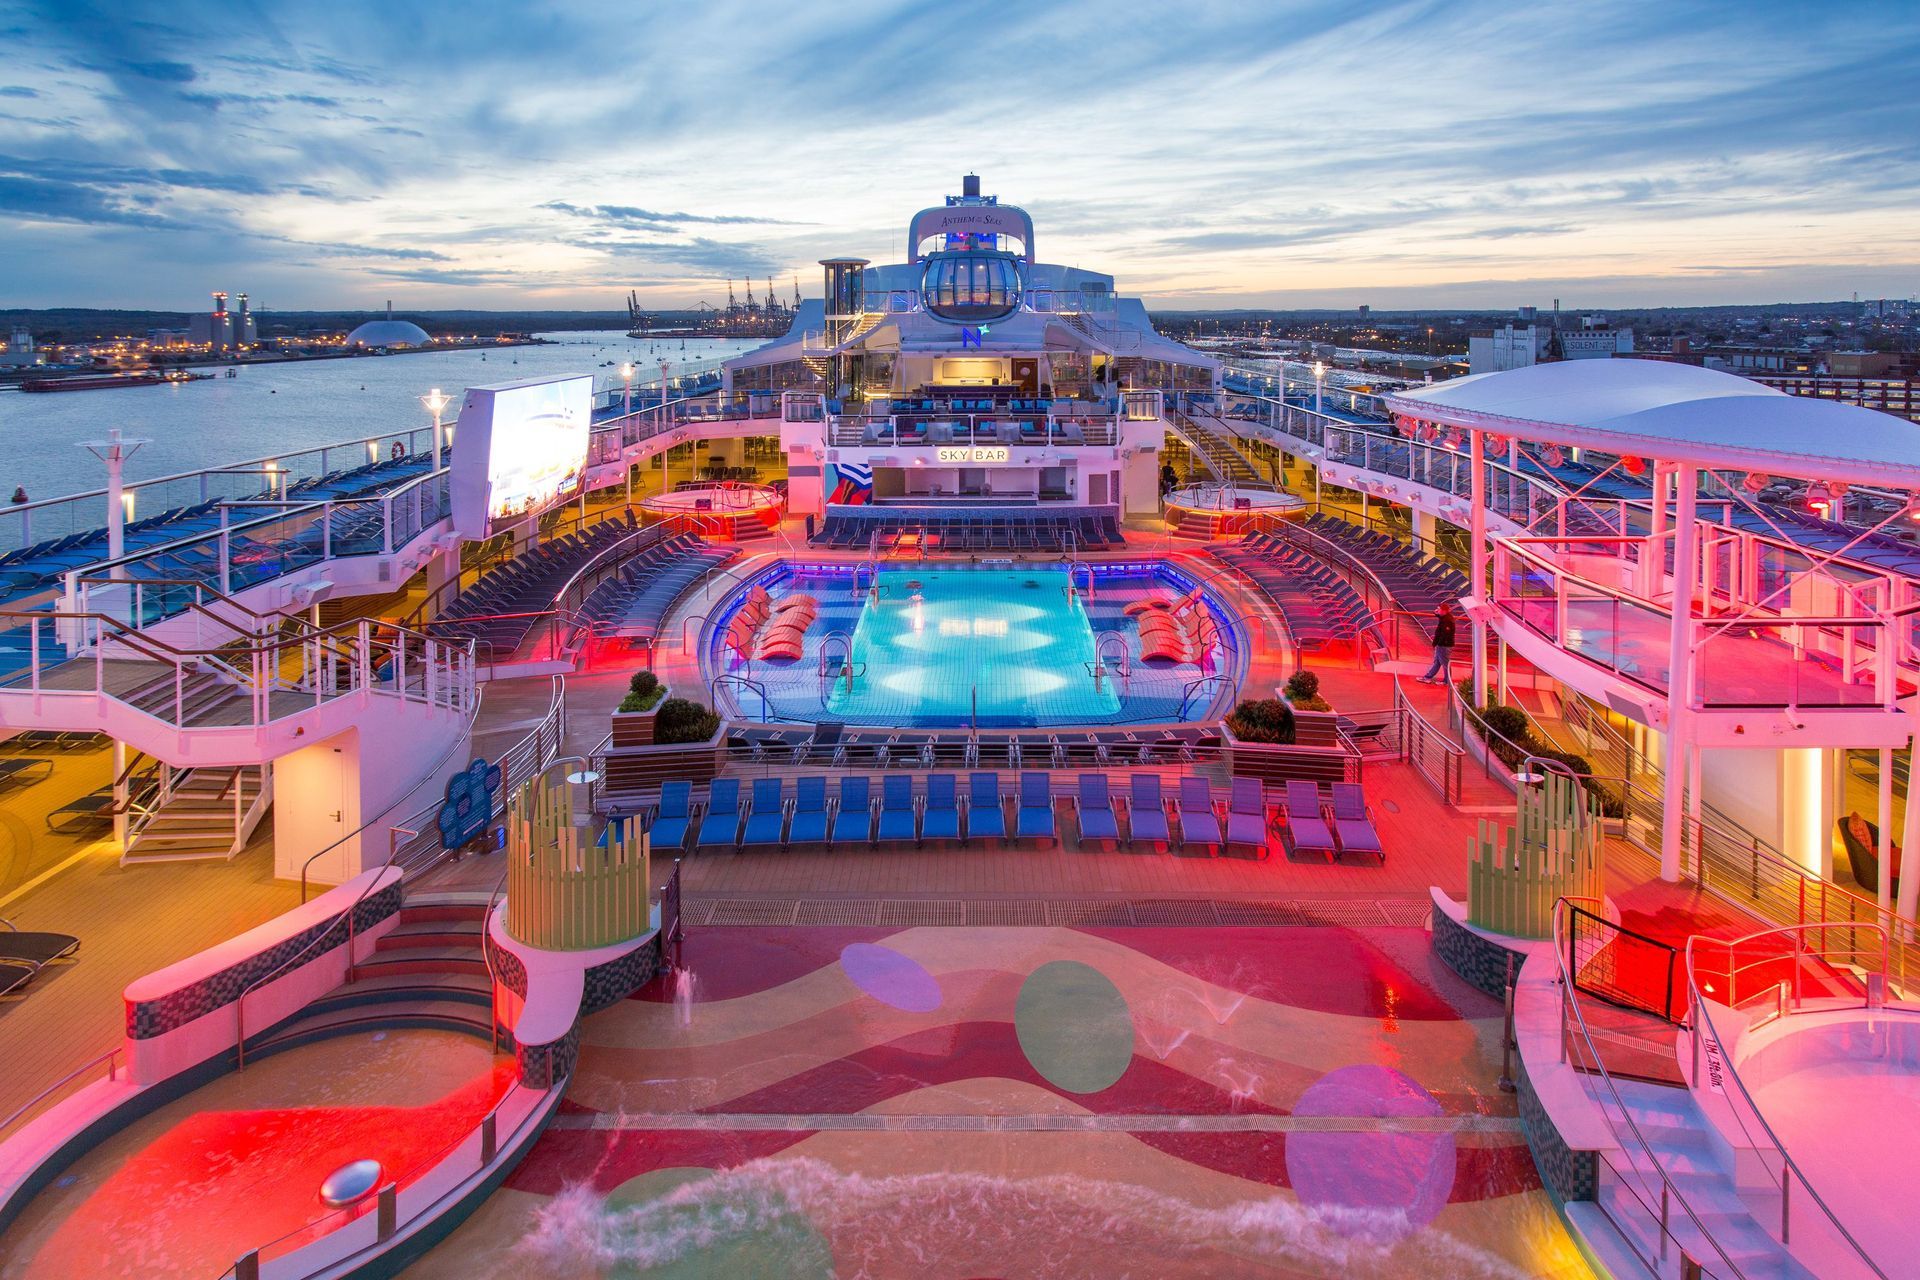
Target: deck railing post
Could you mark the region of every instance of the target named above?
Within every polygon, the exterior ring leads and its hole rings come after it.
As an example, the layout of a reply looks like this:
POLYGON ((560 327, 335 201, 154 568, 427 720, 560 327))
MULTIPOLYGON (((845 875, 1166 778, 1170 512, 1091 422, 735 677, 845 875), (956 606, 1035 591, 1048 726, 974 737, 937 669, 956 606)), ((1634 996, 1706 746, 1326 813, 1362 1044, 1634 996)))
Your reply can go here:
POLYGON ((233 1269, 234 1280, 259 1280, 260 1272, 260 1262, 258 1250, 251 1250, 236 1260, 233 1269))
POLYGON ((389 1239, 397 1230, 397 1184, 390 1182, 380 1188, 377 1209, 377 1240, 382 1241, 389 1239))

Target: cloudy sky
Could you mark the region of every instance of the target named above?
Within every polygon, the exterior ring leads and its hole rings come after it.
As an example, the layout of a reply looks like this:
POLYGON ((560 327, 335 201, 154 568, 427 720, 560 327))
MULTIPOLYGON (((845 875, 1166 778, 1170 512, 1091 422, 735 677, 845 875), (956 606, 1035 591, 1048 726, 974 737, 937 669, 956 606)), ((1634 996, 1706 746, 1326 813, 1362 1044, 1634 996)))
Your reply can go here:
POLYGON ((0 304, 197 308, 210 288, 247 289, 263 307, 617 307, 629 286, 660 307, 722 297, 728 274, 819 290, 817 258, 844 252, 897 261, 907 219, 977 168, 989 191, 1034 213, 1040 258, 1108 270, 1159 305, 1452 306, 1676 304, 1913 295, 1920 285, 1920 2, 1726 3, 1479 0, 961 4, 890 0, 781 5, 720 0, 504 5, 423 0, 163 4, 0 0, 0 304))

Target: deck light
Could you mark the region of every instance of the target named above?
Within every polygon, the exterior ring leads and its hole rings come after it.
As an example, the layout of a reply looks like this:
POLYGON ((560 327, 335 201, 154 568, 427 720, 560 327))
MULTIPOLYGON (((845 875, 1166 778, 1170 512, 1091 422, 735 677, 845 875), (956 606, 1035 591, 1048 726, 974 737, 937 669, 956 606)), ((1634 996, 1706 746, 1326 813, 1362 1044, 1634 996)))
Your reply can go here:
POLYGON ((1548 468, 1558 468, 1564 464, 1564 451, 1558 445, 1549 445, 1543 452, 1542 458, 1548 468))
POLYGON ((1624 470, 1629 474, 1637 477, 1645 474, 1647 467, 1645 459, 1637 456, 1628 455, 1621 458, 1621 464, 1624 470))
POLYGON ((1743 479, 1743 486, 1747 492, 1756 494, 1768 487, 1771 483, 1771 477, 1765 473, 1755 472, 1747 472, 1743 479))
POLYGON ((1816 482, 1807 489, 1806 502, 1809 509, 1824 515, 1830 510, 1833 503, 1833 496, 1826 485, 1816 482))
POLYGON ((1920 523, 1920 490, 1910 494, 1905 507, 1905 515, 1908 520, 1920 523))

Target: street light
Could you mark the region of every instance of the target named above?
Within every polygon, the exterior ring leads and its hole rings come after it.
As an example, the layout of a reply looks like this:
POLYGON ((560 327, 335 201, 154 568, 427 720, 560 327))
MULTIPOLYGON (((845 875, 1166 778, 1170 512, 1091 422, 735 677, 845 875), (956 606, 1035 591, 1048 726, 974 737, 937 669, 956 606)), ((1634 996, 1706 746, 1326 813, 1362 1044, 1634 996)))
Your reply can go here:
POLYGON ((1326 367, 1323 361, 1317 359, 1312 366, 1315 382, 1315 413, 1322 413, 1323 385, 1326 367))
POLYGON ((624 401, 623 416, 631 416, 631 403, 632 381, 635 374, 635 367, 630 361, 621 365, 620 372, 624 386, 624 401))
POLYGON ((442 464, 442 415, 444 410, 451 402, 451 397, 444 394, 441 389, 436 387, 427 395, 419 398, 432 417, 432 461, 434 470, 438 471, 442 464))

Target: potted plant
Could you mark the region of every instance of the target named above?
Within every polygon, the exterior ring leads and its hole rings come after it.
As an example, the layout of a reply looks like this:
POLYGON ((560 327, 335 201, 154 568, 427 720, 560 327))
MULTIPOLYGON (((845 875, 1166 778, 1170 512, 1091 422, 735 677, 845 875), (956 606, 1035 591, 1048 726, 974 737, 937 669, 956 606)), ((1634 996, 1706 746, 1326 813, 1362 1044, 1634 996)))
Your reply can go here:
POLYGON ((657 718, 666 698, 667 690, 652 671, 644 670, 634 673, 628 691, 611 718, 612 746, 629 747, 650 745, 657 740, 657 718))
POLYGON ((1284 698, 1296 709, 1310 711, 1329 712, 1334 709, 1319 693, 1321 683, 1318 675, 1303 668, 1290 676, 1283 689, 1284 698))

